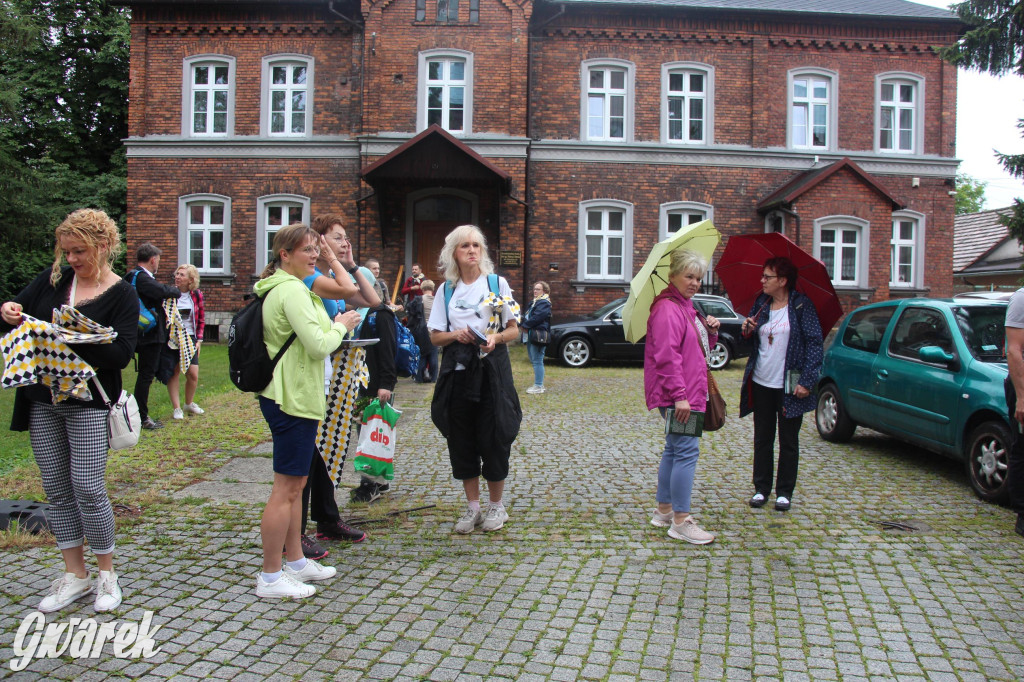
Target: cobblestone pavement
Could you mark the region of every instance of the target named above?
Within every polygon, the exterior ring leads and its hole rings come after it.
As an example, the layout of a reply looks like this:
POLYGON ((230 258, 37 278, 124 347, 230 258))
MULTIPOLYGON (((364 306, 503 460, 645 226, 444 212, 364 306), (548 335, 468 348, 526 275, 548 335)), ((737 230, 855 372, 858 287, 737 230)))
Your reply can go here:
MULTIPOLYGON (((428 420, 429 389, 403 381, 399 394, 405 413, 399 425, 398 479, 387 501, 343 508, 343 514, 371 517, 370 540, 355 546, 330 545, 338 576, 306 602, 258 602, 253 591, 259 563, 259 499, 248 503, 206 503, 193 497, 144 516, 142 522, 118 534, 118 552, 125 598, 122 608, 96 620, 137 622, 151 610, 160 652, 150 659, 115 659, 109 642, 97 659, 35 659, 23 673, 10 672, 14 634, 60 568, 54 548, 0 553, 0 672, 18 679, 101 679, 112 676, 152 679, 277 679, 536 680, 617 679, 1011 680, 1024 678, 1024 541, 1013 534, 1010 512, 975 499, 960 466, 863 430, 851 444, 836 446, 820 441, 809 418, 804 421, 800 475, 792 512, 749 509, 751 422, 731 416, 726 428, 703 439, 693 509, 702 526, 718 535, 714 544, 698 548, 675 541, 649 523, 661 442, 659 422, 643 410, 640 367, 597 367, 581 371, 549 369, 547 394, 525 395, 527 364, 518 355, 516 369, 525 415, 505 496, 512 519, 496 534, 453 535, 450 528, 462 509, 461 489, 451 480, 444 443, 428 420), (915 521, 925 529, 911 533, 881 529, 880 521, 915 521), (380 514, 427 504, 436 507, 385 519, 380 514)), ((50 624, 94 616, 90 599, 46 617, 50 624)), ((718 374, 731 407, 737 403, 739 367, 718 374)))

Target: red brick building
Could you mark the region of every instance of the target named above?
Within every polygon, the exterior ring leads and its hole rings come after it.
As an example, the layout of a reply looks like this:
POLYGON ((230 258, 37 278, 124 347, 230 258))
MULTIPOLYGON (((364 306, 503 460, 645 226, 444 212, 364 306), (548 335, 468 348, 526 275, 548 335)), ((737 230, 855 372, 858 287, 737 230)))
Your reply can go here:
POLYGON ((268 245, 278 227, 328 210, 345 215, 358 259, 378 257, 388 283, 417 260, 434 279, 440 242, 453 226, 472 221, 486 232, 494 260, 521 297, 537 279, 548 280, 558 314, 580 313, 623 294, 653 243, 683 224, 710 217, 724 235, 780 230, 827 263, 847 310, 862 302, 899 296, 951 294, 956 70, 939 59, 934 50, 955 40, 962 26, 951 13, 901 0, 360 0, 273 2, 128 0, 132 10, 128 217, 129 245, 150 239, 166 251, 165 261, 193 262, 200 270, 213 329, 235 310, 266 262, 268 245))

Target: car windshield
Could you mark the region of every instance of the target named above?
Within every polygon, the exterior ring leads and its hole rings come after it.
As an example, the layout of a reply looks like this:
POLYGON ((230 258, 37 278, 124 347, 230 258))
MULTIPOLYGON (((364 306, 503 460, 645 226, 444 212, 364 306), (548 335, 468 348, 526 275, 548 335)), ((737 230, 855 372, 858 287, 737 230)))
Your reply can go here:
POLYGON ((624 303, 624 299, 617 299, 607 304, 606 304, 594 312, 589 317, 592 319, 598 319, 603 317, 624 303))
POLYGON ((979 306, 963 306, 954 308, 953 312, 964 339, 974 357, 985 362, 1005 362, 1004 329, 1006 306, 994 305, 979 306))

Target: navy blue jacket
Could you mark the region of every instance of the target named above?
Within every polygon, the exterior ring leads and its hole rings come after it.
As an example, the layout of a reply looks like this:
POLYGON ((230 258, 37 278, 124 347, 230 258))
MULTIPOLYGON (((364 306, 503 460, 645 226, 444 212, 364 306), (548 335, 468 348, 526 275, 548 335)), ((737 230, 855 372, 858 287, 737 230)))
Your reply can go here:
POLYGON ((520 327, 526 329, 550 330, 551 304, 550 299, 541 299, 533 302, 523 317, 520 327))
MULTIPOLYGON (((811 391, 808 397, 801 399, 792 394, 785 395, 783 399, 783 411, 785 416, 791 418, 815 409, 817 398, 814 390, 819 379, 823 358, 823 340, 819 319, 813 304, 807 296, 798 291, 792 291, 789 296, 788 315, 791 331, 786 353, 785 370, 800 369, 801 377, 798 383, 811 391)), ((753 345, 746 367, 741 388, 740 417, 747 416, 753 409, 751 384, 760 349, 760 335, 756 332, 752 335, 753 345)), ((767 323, 770 315, 770 296, 762 293, 755 302, 748 317, 754 317, 759 326, 767 323)))

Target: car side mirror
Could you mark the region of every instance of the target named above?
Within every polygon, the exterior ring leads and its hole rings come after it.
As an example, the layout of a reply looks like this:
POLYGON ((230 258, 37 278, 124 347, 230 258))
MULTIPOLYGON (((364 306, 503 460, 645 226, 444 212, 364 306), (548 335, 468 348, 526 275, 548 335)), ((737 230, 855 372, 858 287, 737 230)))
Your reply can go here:
POLYGON ((921 361, 936 364, 943 364, 952 369, 956 359, 954 354, 945 352, 940 346, 924 346, 918 351, 918 356, 921 361))

